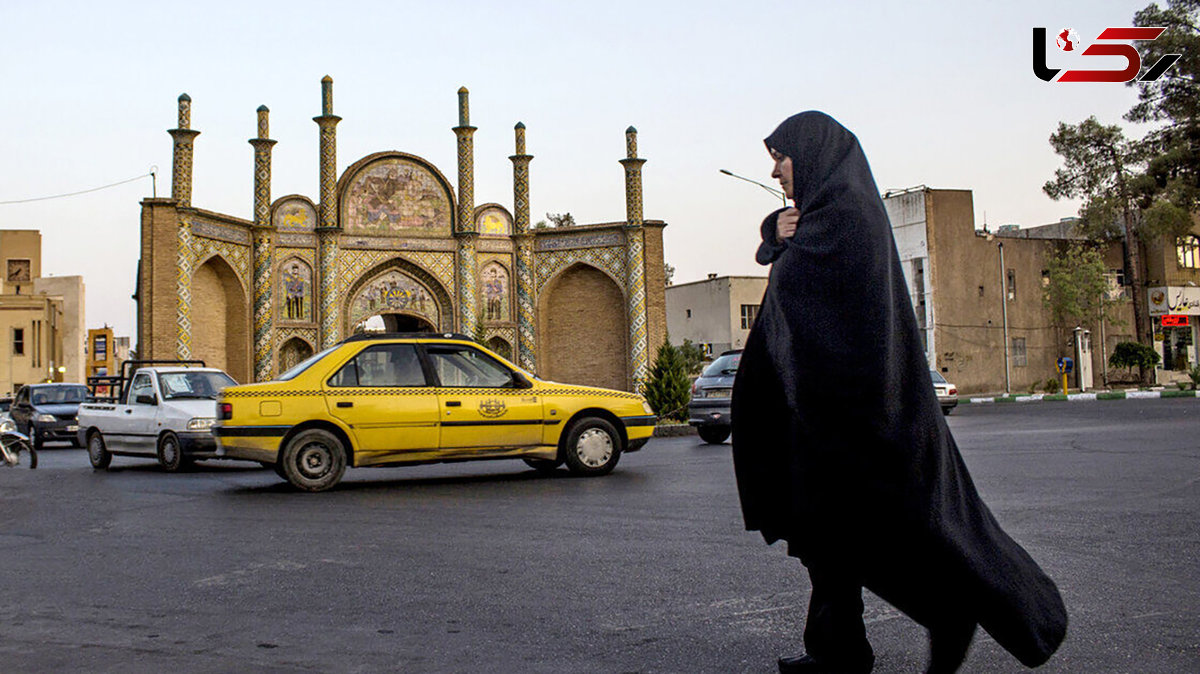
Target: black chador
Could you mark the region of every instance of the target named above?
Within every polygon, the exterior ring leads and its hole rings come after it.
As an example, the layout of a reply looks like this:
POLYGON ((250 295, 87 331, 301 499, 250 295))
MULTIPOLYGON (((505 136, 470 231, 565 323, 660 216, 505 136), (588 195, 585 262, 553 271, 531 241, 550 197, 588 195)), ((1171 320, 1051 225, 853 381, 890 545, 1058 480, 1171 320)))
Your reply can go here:
POLYGON ((776 238, 777 211, 764 220, 758 262, 773 265, 761 309, 747 340, 733 392, 733 455, 745 523, 771 543, 786 539, 789 552, 808 566, 814 589, 805 632, 806 662, 818 661, 848 671, 869 671, 874 660, 863 629, 861 591, 864 586, 930 630, 932 651, 930 671, 953 671, 960 665, 977 624, 1026 666, 1044 664, 1065 637, 1067 615, 1058 590, 1029 554, 1004 532, 978 494, 940 410, 884 205, 856 136, 824 113, 806 112, 787 119, 765 141, 769 149, 792 160, 791 190, 800 215, 795 234, 781 243, 776 238))

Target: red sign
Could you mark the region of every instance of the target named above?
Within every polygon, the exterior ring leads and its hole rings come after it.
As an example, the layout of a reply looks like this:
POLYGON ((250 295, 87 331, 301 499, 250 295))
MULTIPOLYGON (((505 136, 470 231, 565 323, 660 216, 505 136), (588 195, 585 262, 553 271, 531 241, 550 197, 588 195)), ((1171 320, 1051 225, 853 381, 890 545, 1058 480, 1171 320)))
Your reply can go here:
POLYGON ((1163 315, 1161 318, 1161 325, 1164 327, 1185 327, 1189 326, 1189 319, 1188 315, 1163 315))

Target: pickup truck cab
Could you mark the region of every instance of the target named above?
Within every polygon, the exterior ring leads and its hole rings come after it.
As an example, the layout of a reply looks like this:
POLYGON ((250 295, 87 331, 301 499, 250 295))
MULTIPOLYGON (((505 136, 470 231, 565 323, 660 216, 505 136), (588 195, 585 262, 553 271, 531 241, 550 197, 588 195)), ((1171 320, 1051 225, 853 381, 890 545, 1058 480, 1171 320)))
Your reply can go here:
POLYGON ((141 367, 123 378, 112 401, 80 404, 78 420, 80 441, 86 444, 92 467, 106 470, 114 456, 154 456, 168 472, 175 472, 195 461, 216 457, 216 444, 210 430, 215 421, 217 396, 225 387, 237 384, 229 375, 216 368, 181 366, 141 367))

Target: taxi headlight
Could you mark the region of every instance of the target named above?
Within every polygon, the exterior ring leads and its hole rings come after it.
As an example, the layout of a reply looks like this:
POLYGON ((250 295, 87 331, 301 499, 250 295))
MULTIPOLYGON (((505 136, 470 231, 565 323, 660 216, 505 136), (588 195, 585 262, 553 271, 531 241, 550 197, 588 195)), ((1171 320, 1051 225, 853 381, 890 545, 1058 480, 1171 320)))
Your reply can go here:
POLYGON ((644 412, 648 415, 654 415, 655 413, 654 411, 645 399, 641 400, 644 412))
POLYGON ((216 419, 214 418, 193 418, 188 421, 187 426, 187 430, 192 431, 202 431, 209 430, 214 426, 216 419))
POLYGON ((16 424, 11 418, 0 420, 0 432, 16 432, 16 424))

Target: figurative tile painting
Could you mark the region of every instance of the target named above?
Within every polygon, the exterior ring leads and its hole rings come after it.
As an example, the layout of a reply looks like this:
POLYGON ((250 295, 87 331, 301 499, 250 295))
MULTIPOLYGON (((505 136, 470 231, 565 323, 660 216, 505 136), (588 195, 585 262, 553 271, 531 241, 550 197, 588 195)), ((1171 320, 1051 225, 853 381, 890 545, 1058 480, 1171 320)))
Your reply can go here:
POLYGON ((443 185, 431 171, 413 162, 399 158, 386 158, 371 163, 357 173, 345 195, 344 204, 345 232, 385 236, 402 234, 432 235, 449 233, 451 218, 451 206, 443 185))
POLYGON ((389 271, 367 283, 353 298, 350 309, 350 324, 354 325, 361 321, 376 315, 392 313, 404 313, 418 315, 425 318, 433 325, 440 325, 439 309, 431 293, 421 284, 405 274, 395 270, 389 271))
POLYGON ((492 262, 482 269, 480 275, 481 281, 480 290, 484 303, 483 319, 489 321, 508 321, 510 316, 508 297, 509 297, 509 279, 508 272, 500 263, 492 262))
POLYGON ((284 262, 281 268, 280 282, 282 303, 281 318, 288 321, 300 321, 307 322, 313 320, 311 307, 312 299, 312 269, 304 262, 297 259, 291 259, 284 262))

